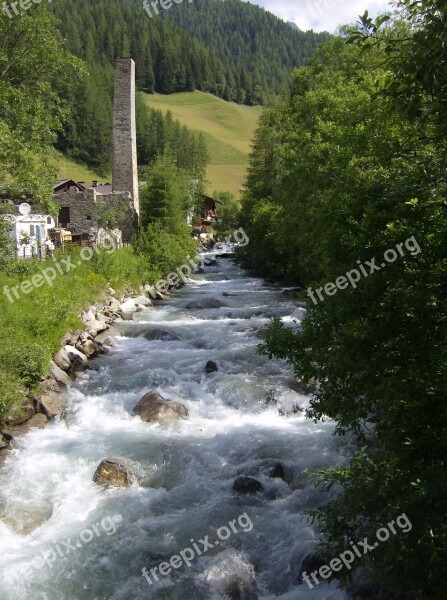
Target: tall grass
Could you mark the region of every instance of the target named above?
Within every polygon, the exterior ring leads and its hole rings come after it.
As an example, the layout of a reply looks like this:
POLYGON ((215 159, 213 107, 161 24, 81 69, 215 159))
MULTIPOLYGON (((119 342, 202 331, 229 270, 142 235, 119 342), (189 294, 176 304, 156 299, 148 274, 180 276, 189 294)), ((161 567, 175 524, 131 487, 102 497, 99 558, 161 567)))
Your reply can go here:
MULTIPOLYGON (((76 268, 63 275, 58 275, 51 286, 46 283, 41 288, 34 287, 28 295, 19 292, 20 298, 10 302, 4 292, 6 285, 10 289, 53 265, 52 261, 11 261, 0 274, 0 422, 12 405, 37 385, 41 377, 48 375, 52 355, 59 349, 62 337, 70 330, 81 330, 83 326, 80 316, 81 309, 104 296, 107 282, 119 292, 126 286, 136 289, 144 283, 154 284, 162 274, 158 268, 150 265, 147 258, 136 255, 130 246, 108 254, 104 252, 97 254, 88 262, 80 260, 80 249, 71 250, 69 255, 76 268)), ((55 258, 68 258, 64 255, 55 258)))

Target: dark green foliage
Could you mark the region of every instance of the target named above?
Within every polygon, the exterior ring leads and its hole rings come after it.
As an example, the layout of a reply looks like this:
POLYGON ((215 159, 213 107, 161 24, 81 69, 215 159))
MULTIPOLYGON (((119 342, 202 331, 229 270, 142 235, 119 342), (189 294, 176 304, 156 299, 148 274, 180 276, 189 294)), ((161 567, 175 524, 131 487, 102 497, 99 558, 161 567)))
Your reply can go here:
POLYGON ((176 25, 190 35, 199 40, 221 60, 211 72, 215 82, 209 91, 227 100, 248 104, 263 104, 268 95, 279 94, 288 88, 290 80, 290 71, 294 68, 305 64, 320 42, 329 38, 328 34, 317 34, 312 31, 304 32, 294 29, 271 13, 264 10, 255 5, 235 0, 194 0, 193 4, 186 2, 175 6, 173 10, 162 11, 163 18, 176 25))
MULTIPOLYGON (((248 189, 243 202, 244 228, 251 239, 244 260, 255 267, 264 262, 269 273, 286 276, 314 290, 325 286, 375 256, 380 266, 386 251, 402 243, 404 252, 394 263, 361 278, 356 288, 339 289, 315 304, 309 299, 308 316, 300 330, 290 330, 274 320, 262 351, 289 361, 302 381, 319 380, 319 390, 310 407, 309 416, 317 420, 329 417, 337 421, 337 434, 353 434, 360 448, 347 466, 320 473, 319 483, 337 487, 341 493, 315 513, 324 531, 324 554, 333 558, 350 548, 350 541, 375 539, 375 531, 405 513, 412 524, 411 532, 400 532, 355 563, 398 598, 416 600, 441 600, 445 595, 444 566, 447 555, 447 409, 444 399, 447 393, 447 268, 444 251, 447 246, 446 203, 447 191, 445 122, 447 57, 444 42, 446 9, 443 2, 401 2, 408 7, 413 30, 403 22, 384 28, 369 22, 366 15, 358 32, 346 31, 348 41, 339 38, 326 45, 308 67, 295 71, 292 97, 263 120, 256 140, 248 189)), ((346 580, 352 574, 345 570, 336 575, 346 580)))
POLYGON ((51 183, 54 173, 47 160, 48 153, 67 117, 66 106, 51 85, 51 78, 56 77, 62 86, 71 78, 76 78, 81 68, 81 63, 63 49, 63 41, 56 28, 56 19, 42 6, 34 6, 13 19, 9 19, 4 12, 0 12, 0 185, 6 187, 10 197, 19 202, 31 196, 49 211, 53 208, 51 183))
POLYGON ((36 386, 42 375, 46 375, 51 358, 51 353, 49 349, 41 344, 28 342, 21 344, 17 341, 12 348, 8 348, 6 352, 2 352, 1 360, 2 366, 14 374, 20 380, 22 384, 29 388, 36 386))
POLYGON ((159 158, 148 168, 146 187, 141 191, 140 200, 140 217, 141 227, 145 228, 150 224, 157 222, 166 230, 172 233, 183 230, 186 226, 186 217, 190 203, 189 190, 189 176, 182 170, 177 167, 171 154, 168 149, 164 155, 159 158))
POLYGON ((141 229, 135 239, 133 244, 137 255, 148 261, 150 265, 155 265, 158 271, 158 279, 162 279, 166 274, 173 273, 184 264, 188 264, 191 259, 194 259, 197 252, 197 242, 192 239, 190 230, 185 226, 182 232, 173 233, 164 229, 160 222, 153 222, 145 229, 141 229))
MULTIPOLYGON (((137 139, 138 161, 141 166, 151 165, 158 158, 169 152, 177 167, 186 171, 194 178, 203 181, 205 177, 207 163, 209 159, 205 141, 203 135, 192 132, 175 120, 169 110, 165 116, 161 111, 152 109, 145 105, 141 94, 137 94, 137 139)), ((145 168, 142 172, 143 176, 145 168)))
POLYGON ((234 232, 238 229, 239 225, 241 207, 240 202, 236 200, 234 196, 229 192, 220 192, 216 191, 213 193, 213 197, 218 203, 217 207, 218 215, 218 219, 217 223, 214 227, 218 239, 223 240, 227 237, 233 238, 234 232))
POLYGON ((121 224, 126 221, 130 211, 130 202, 127 206, 120 197, 116 198, 113 197, 106 202, 97 202, 95 206, 95 222, 99 228, 109 230, 119 229, 121 224))

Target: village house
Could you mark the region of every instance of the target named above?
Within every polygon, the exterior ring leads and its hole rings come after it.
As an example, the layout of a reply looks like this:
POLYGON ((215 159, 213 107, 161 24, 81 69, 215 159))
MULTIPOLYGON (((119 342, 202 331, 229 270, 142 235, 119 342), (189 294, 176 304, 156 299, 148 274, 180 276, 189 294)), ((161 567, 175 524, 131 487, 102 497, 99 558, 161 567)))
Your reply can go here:
POLYGON ((128 206, 129 212, 127 219, 121 225, 124 241, 129 241, 133 228, 132 200, 129 192, 113 192, 111 183, 100 184, 94 180, 91 185, 81 182, 76 182, 72 179, 58 180, 54 187, 54 200, 59 207, 56 226, 58 230, 70 232, 70 238, 72 242, 81 245, 86 245, 96 241, 99 230, 95 221, 96 210, 99 204, 110 204, 116 200, 128 206))
POLYGON ((204 241, 212 240, 214 236, 213 226, 217 223, 218 218, 217 211, 217 206, 220 202, 209 196, 202 194, 202 209, 200 217, 196 217, 192 219, 192 226, 194 231, 199 234, 200 239, 204 241))
POLYGON ((49 235, 49 231, 55 228, 55 222, 52 216, 33 212, 29 204, 25 203, 18 206, 13 206, 13 213, 5 217, 10 221, 11 227, 10 233, 15 243, 17 257, 26 259, 36 257, 42 257, 46 255, 45 245, 45 241, 49 235))

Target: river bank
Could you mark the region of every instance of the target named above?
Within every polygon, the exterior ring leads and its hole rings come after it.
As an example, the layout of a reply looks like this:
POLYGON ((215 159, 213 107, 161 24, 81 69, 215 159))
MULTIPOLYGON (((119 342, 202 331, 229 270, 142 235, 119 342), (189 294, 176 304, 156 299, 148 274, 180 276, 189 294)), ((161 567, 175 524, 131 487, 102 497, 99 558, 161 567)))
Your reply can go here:
POLYGON ((34 428, 41 429, 62 413, 66 406, 65 392, 78 380, 83 378, 91 360, 100 355, 105 354, 114 346, 113 337, 120 334, 115 325, 133 320, 135 315, 158 301, 170 299, 172 290, 180 288, 183 284, 171 285, 164 293, 156 292, 153 301, 145 295, 126 286, 125 293, 118 294, 108 283, 97 300, 81 312, 81 320, 84 326, 82 330, 70 330, 63 336, 59 350, 53 355, 48 377, 42 377, 39 386, 29 395, 25 396, 11 407, 0 429, 0 468, 6 459, 8 452, 16 439, 26 434, 34 428))

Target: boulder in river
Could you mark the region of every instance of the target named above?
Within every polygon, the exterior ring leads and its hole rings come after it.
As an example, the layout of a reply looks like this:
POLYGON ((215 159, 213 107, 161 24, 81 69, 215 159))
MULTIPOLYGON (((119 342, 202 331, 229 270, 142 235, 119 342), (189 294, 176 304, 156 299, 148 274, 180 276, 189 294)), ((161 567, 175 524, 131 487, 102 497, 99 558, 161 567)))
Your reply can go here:
POLYGON ((327 560, 317 554, 309 553, 303 559, 301 563, 298 577, 298 581, 301 585, 303 582, 303 573, 311 573, 317 571, 322 567, 328 564, 327 560))
POLYGON ((134 318, 134 312, 127 311, 123 311, 121 316, 124 321, 132 321, 134 318))
POLYGON ((151 301, 148 297, 142 295, 134 299, 134 303, 137 305, 140 305, 146 307, 152 306, 152 302, 151 301))
POLYGON ((278 397, 278 390, 275 388, 271 388, 266 395, 265 400, 265 404, 269 405, 276 404, 278 400, 277 395, 278 397))
POLYGON ((118 327, 112 326, 107 331, 100 334, 95 338, 95 342, 105 345, 109 345, 111 344, 106 344, 106 340, 108 340, 111 338, 123 335, 118 327))
POLYGON ((59 385, 66 387, 69 387, 72 383, 72 381, 68 375, 54 363, 52 363, 51 368, 51 374, 59 385))
POLYGON ((285 474, 283 465, 280 463, 276 463, 271 469, 268 475, 272 478, 279 478, 285 480, 285 474))
POLYGON ((228 305, 216 298, 204 298, 193 301, 189 302, 186 306, 187 309, 213 309, 225 307, 228 305))
POLYGON ((137 307, 136 302, 132 299, 130 299, 120 305, 120 310, 127 313, 134 313, 137 311, 137 307))
POLYGON ((245 494, 252 493, 261 492, 263 491, 263 487, 261 483, 255 479, 251 477, 243 476, 239 476, 235 481, 233 487, 234 490, 245 494))
POLYGON ((144 422, 158 422, 163 423, 177 420, 188 415, 188 409, 182 404, 168 400, 162 397, 158 392, 152 391, 144 396, 135 406, 134 410, 141 418, 144 422))
POLYGON ((48 419, 45 414, 37 413, 28 420, 20 425, 14 426, 9 426, 1 432, 6 439, 13 439, 19 437, 28 433, 31 429, 35 428, 42 429, 47 425, 48 419))
POLYGON ((213 267, 218 265, 217 260, 208 258, 205 258, 203 261, 203 265, 207 267, 213 267))
POLYGON ((219 371, 218 366, 216 362, 210 360, 210 361, 207 362, 205 369, 206 374, 210 374, 219 371))
POLYGON ((6 423, 11 426, 16 426, 21 424, 27 421, 35 415, 36 412, 33 401, 28 398, 23 398, 20 402, 16 403, 12 408, 11 415, 6 418, 6 423))
POLYGON ((85 324, 86 329, 90 334, 92 337, 96 337, 99 333, 101 333, 109 328, 109 326, 107 322, 100 320, 96 319, 92 321, 87 321, 85 324))
POLYGON ((91 340, 87 340, 83 345, 82 343, 82 351, 88 358, 92 358, 96 356, 101 353, 101 348, 98 343, 95 342, 91 340))
POLYGON ((138 336, 144 338, 149 341, 180 341, 183 339, 179 335, 174 332, 167 329, 155 328, 143 332, 138 336))
POLYGON ((229 580, 226 584, 224 590, 225 595, 232 600, 256 600, 258 596, 251 581, 251 585, 236 575, 232 575, 229 580))
POLYGON ((82 352, 77 349, 73 346, 69 345, 66 345, 64 349, 68 354, 70 358, 70 360, 74 362, 75 361, 79 360, 83 363, 87 363, 87 356, 82 352))
POLYGON ((98 484, 108 487, 127 487, 131 486, 134 480, 134 476, 130 473, 128 471, 124 465, 113 459, 103 459, 97 468, 93 477, 93 481, 98 484))

